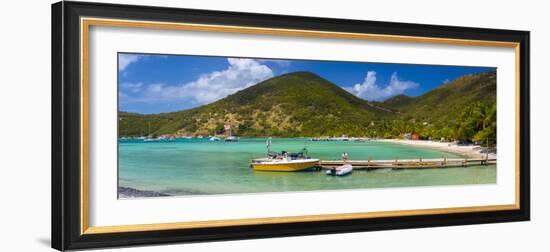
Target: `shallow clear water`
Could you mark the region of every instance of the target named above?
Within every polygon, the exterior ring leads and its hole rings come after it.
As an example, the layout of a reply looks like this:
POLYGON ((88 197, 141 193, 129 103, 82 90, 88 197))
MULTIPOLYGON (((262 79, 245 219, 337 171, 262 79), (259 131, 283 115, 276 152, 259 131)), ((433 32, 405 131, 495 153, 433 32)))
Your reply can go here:
MULTIPOLYGON (((265 156, 265 139, 242 139, 238 142, 211 142, 206 139, 179 139, 174 142, 142 142, 137 140, 119 141, 119 186, 155 191, 172 195, 244 193, 348 189, 421 186, 479 184, 496 183, 496 166, 472 166, 464 168, 397 170, 385 169, 368 171, 356 170, 350 175, 343 177, 326 176, 323 172, 308 171, 298 172, 261 172, 252 170, 249 166, 250 159, 265 156)), ((282 151, 297 152, 306 146, 311 157, 327 160, 341 159, 341 152, 348 152, 351 159, 390 159, 458 157, 457 155, 429 149, 376 141, 360 142, 335 141, 327 142, 312 142, 304 138, 293 139, 273 139, 272 151, 282 151)))

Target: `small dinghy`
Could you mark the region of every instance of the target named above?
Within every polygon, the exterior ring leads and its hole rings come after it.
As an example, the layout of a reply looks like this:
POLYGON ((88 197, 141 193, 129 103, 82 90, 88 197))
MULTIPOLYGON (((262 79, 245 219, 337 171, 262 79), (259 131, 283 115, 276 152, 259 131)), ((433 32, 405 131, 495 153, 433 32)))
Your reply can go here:
POLYGON ((344 165, 334 168, 332 168, 326 171, 326 175, 335 176, 344 176, 350 174, 353 170, 352 165, 350 164, 344 164, 344 165))

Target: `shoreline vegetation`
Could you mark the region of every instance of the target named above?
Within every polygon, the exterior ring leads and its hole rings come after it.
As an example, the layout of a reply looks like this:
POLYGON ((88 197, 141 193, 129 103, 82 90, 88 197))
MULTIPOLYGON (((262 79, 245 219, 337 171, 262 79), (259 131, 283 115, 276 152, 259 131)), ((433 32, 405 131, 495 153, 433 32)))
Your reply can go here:
POLYGON ((244 138, 265 136, 290 138, 302 136, 320 137, 325 136, 338 136, 361 137, 375 139, 407 138, 411 137, 416 140, 439 140, 446 142, 475 143, 492 147, 496 146, 496 72, 492 71, 478 74, 465 75, 442 85, 420 96, 397 95, 384 101, 368 101, 355 96, 333 83, 311 72, 297 72, 281 75, 264 81, 209 104, 181 111, 155 114, 142 114, 119 111, 119 137, 191 137, 224 136, 232 135, 244 138))

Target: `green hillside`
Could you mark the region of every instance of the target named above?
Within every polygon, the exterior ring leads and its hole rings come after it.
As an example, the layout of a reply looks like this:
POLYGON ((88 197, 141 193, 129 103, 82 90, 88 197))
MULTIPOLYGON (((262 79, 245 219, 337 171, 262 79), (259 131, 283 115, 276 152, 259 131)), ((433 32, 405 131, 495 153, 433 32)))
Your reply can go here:
POLYGON ((449 82, 423 95, 416 97, 409 97, 405 95, 399 95, 385 101, 380 105, 409 116, 421 120, 430 122, 454 120, 458 117, 465 107, 478 102, 491 106, 496 102, 496 72, 488 72, 478 74, 466 75, 449 82))
POLYGON ((387 111, 374 107, 370 103, 351 94, 334 84, 310 72, 296 72, 272 78, 213 103, 200 107, 184 111, 154 115, 140 115, 125 113, 120 113, 120 136, 136 136, 148 131, 148 121, 152 122, 150 132, 157 135, 164 134, 191 135, 212 135, 223 132, 223 124, 229 124, 236 128, 234 133, 243 136, 316 136, 350 134, 358 136, 370 121, 391 116, 387 111))
POLYGON ((371 129, 370 133, 376 130, 376 136, 391 137, 397 136, 402 132, 415 132, 420 134, 421 138, 426 138, 468 141, 488 141, 494 145, 496 139, 496 71, 477 74, 464 75, 418 97, 410 97, 403 95, 398 95, 376 105, 387 108, 399 115, 394 120, 388 121, 382 120, 375 129, 371 129))
MULTIPOLYGON (((486 110, 496 103, 496 73, 492 72, 473 75, 466 75, 439 87, 421 96, 415 97, 399 95, 382 102, 370 102, 359 98, 349 93, 338 86, 310 72, 295 72, 271 78, 213 103, 192 109, 177 112, 152 115, 145 115, 120 112, 119 136, 161 135, 166 134, 181 136, 204 136, 224 133, 224 124, 230 124, 233 128, 232 133, 244 137, 267 136, 283 136, 287 137, 304 136, 337 136, 345 134, 351 136, 396 137, 405 132, 421 132, 426 137, 434 137, 461 138, 456 134, 458 126, 467 115, 462 114, 473 109, 474 105, 486 110), (440 132, 446 129, 450 132, 440 132)), ((480 130, 476 120, 474 134, 480 130)))

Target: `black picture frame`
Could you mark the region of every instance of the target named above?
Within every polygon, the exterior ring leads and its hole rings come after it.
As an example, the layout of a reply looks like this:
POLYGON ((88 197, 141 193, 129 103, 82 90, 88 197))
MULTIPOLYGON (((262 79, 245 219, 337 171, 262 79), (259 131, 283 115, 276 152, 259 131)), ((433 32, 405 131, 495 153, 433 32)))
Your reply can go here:
POLYGON ((520 221, 530 220, 530 144, 529 43, 530 35, 528 31, 489 29, 401 23, 291 16, 143 6, 94 3, 70 2, 66 1, 52 4, 52 164, 52 206, 52 247, 59 250, 65 250, 166 243, 244 239, 383 230, 520 221), (519 121, 519 158, 519 209, 509 210, 375 218, 328 221, 318 221, 187 229, 89 234, 81 234, 81 173, 80 169, 81 155, 80 68, 80 18, 87 16, 134 20, 146 20, 164 22, 176 22, 307 30, 315 30, 341 32, 474 40, 487 40, 519 43, 520 56, 519 121))

